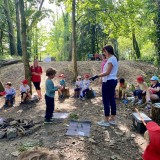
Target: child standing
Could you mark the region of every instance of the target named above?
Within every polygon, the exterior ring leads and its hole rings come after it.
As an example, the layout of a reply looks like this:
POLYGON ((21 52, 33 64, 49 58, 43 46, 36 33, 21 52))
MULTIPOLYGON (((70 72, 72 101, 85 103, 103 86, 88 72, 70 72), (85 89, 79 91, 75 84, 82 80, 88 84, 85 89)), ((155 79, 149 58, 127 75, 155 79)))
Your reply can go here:
POLYGON ((123 98, 121 99, 125 99, 126 90, 127 86, 127 83, 126 83, 124 78, 120 78, 118 86, 118 94, 120 99, 123 98))
POLYGON ((46 109, 45 119, 45 123, 52 123, 52 120, 51 119, 53 115, 54 109, 54 101, 55 91, 56 91, 61 88, 57 86, 58 87, 54 86, 54 84, 52 80, 55 76, 56 74, 56 70, 52 68, 48 68, 46 71, 46 76, 48 77, 45 83, 45 87, 46 91, 45 95, 46 109))
POLYGON ((31 97, 30 88, 28 84, 28 79, 27 81, 26 79, 22 81, 22 85, 20 86, 20 90, 22 99, 21 102, 24 103, 27 97, 30 99, 31 99, 31 97))
POLYGON ((6 85, 5 89, 5 93, 6 97, 4 107, 5 107, 9 106, 7 104, 8 101, 10 101, 12 107, 13 105, 13 99, 15 98, 16 92, 14 88, 10 86, 12 86, 12 83, 11 82, 7 82, 6 85))
POLYGON ((142 104, 142 96, 144 95, 145 97, 148 87, 146 82, 145 82, 143 77, 142 76, 138 76, 136 80, 137 80, 138 86, 136 86, 140 88, 137 88, 134 92, 133 90, 134 100, 133 102, 135 103, 136 101, 136 97, 138 97, 138 103, 136 104, 142 104))
POLYGON ((65 78, 64 74, 61 74, 59 77, 61 78, 60 83, 61 88, 59 89, 58 90, 60 97, 58 98, 64 98, 64 96, 63 92, 65 89, 66 83, 64 78, 65 78))
POLYGON ((90 81, 89 78, 90 77, 89 74, 85 74, 84 76, 83 85, 80 96, 81 96, 82 100, 85 100, 85 96, 86 94, 89 90, 90 81))
POLYGON ((75 87, 74 92, 75 90, 75 95, 73 95, 77 98, 79 98, 79 95, 81 90, 83 86, 83 82, 81 78, 83 78, 81 76, 77 76, 77 81, 76 79, 75 87))

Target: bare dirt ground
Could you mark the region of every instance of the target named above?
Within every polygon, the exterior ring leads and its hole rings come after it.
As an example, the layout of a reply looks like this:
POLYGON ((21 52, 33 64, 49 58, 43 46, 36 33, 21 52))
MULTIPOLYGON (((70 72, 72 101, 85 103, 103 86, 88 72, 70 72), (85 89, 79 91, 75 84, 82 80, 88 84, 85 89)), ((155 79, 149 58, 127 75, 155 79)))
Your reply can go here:
MULTIPOLYGON (((55 105, 56 107, 55 112, 67 112, 73 115, 77 115, 79 120, 87 120, 91 121, 91 131, 90 138, 84 137, 71 137, 65 135, 71 116, 63 121, 57 121, 53 124, 49 125, 43 125, 43 119, 45 111, 45 105, 44 98, 36 104, 31 104, 19 105, 20 100, 19 91, 20 83, 24 77, 24 73, 23 64, 20 63, 0 68, 0 80, 3 82, 11 81, 17 92, 15 107, 5 110, 1 110, 0 117, 7 118, 13 118, 17 119, 21 118, 32 119, 36 122, 41 122, 41 128, 37 131, 29 136, 20 137, 10 140, 4 139, 0 140, 0 160, 15 160, 18 158, 12 154, 18 151, 23 151, 25 144, 33 144, 30 146, 41 146, 56 151, 60 156, 62 160, 111 160, 109 159, 118 160, 140 160, 143 152, 146 146, 146 142, 141 134, 138 133, 132 126, 132 115, 133 109, 130 105, 126 105, 117 100, 117 125, 106 128, 97 125, 97 121, 103 119, 103 110, 100 86, 97 81, 92 83, 91 86, 96 92, 96 96, 94 99, 82 101, 78 99, 70 98, 59 101, 57 93, 55 99, 55 105)), ((123 77, 130 83, 134 82, 137 75, 151 76, 155 73, 156 69, 151 65, 136 62, 124 61, 120 61, 118 77, 123 77)), ((42 92, 45 93, 44 85, 46 77, 45 74, 45 70, 49 67, 54 67, 57 71, 57 75, 63 72, 66 76, 66 80, 67 84, 70 88, 70 94, 73 95, 73 89, 74 83, 72 82, 71 63, 69 62, 53 62, 49 63, 40 63, 43 69, 42 82, 42 92)), ((93 75, 100 72, 100 62, 94 61, 78 62, 78 68, 79 74, 89 73, 93 75)), ((0 98, 0 107, 2 107, 4 102, 4 98, 0 98)), ((58 75, 54 80, 55 85, 59 83, 58 75)), ((35 92, 34 88, 32 92, 35 92)))

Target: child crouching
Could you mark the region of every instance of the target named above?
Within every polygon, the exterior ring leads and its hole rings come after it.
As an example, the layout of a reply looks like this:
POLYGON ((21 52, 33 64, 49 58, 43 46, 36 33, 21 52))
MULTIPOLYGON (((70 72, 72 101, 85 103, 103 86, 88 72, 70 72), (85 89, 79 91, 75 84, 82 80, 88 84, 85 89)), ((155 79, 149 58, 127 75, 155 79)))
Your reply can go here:
POLYGON ((127 84, 124 79, 125 78, 121 78, 119 81, 118 87, 118 91, 119 99, 122 99, 120 98, 125 99, 126 93, 127 84))

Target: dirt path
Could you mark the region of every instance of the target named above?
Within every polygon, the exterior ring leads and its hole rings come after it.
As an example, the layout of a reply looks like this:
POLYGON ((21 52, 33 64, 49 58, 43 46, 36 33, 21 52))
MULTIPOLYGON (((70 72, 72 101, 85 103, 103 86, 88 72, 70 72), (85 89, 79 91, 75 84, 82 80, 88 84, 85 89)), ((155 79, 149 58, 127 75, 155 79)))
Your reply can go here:
MULTIPOLYGON (((142 135, 136 132, 132 126, 132 110, 129 105, 127 106, 117 100, 118 115, 117 118, 118 125, 114 127, 112 126, 107 128, 99 127, 96 122, 103 118, 103 109, 100 88, 97 81, 91 84, 91 86, 96 92, 96 98, 89 100, 82 101, 78 99, 70 98, 60 102, 56 93, 55 104, 56 107, 55 112, 66 112, 77 115, 80 120, 88 120, 92 122, 90 138, 82 137, 70 137, 65 135, 70 118, 63 121, 58 121, 51 125, 42 125, 41 129, 29 136, 21 137, 12 140, 0 139, 0 160, 15 160, 16 158, 11 153, 22 150, 22 144, 29 142, 36 142, 42 146, 57 151, 61 155, 61 159, 66 160, 108 160, 112 159, 123 160, 139 160, 146 145, 146 143, 142 135)), ((35 121, 44 121, 45 105, 44 99, 35 104, 19 106, 19 102, 20 98, 16 98, 16 107, 0 112, 0 117, 6 118, 11 117, 16 119, 21 118, 33 119, 35 121)), ((141 74, 146 76, 155 72, 155 68, 149 65, 125 61, 120 61, 119 77, 124 77, 127 81, 132 82, 134 81, 136 76, 141 74)), ((19 86, 24 74, 22 63, 1 68, 0 78, 3 82, 12 81, 18 93, 19 86)), ((42 84, 42 91, 44 94, 45 70, 49 67, 54 67, 57 71, 57 75, 63 72, 66 76, 67 85, 70 87, 71 96, 73 93, 73 88, 72 75, 70 71, 70 62, 53 62, 51 63, 39 63, 43 67, 42 84)), ((79 73, 83 74, 86 73, 93 75, 99 72, 100 68, 100 62, 78 62, 79 73)), ((54 81, 56 85, 60 79, 56 77, 54 81)), ((3 106, 3 99, 0 99, 0 106, 3 106)))

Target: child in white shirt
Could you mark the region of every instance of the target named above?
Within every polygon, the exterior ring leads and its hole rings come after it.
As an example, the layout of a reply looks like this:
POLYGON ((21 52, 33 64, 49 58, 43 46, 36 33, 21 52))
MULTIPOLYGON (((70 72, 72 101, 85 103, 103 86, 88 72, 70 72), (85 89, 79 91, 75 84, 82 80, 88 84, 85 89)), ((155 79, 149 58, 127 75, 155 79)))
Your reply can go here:
POLYGON ((26 98, 31 99, 30 88, 28 84, 28 80, 23 80, 22 83, 21 87, 20 85, 20 90, 22 99, 21 102, 24 103, 26 99, 26 98))
POLYGON ((81 96, 82 99, 85 99, 85 96, 89 90, 90 81, 89 78, 90 77, 89 74, 85 74, 84 76, 83 85, 80 96, 81 96))
POLYGON ((74 92, 75 90, 75 95, 73 95, 77 98, 79 98, 79 95, 81 90, 83 86, 83 82, 81 78, 83 78, 81 76, 77 76, 77 81, 76 79, 75 87, 74 92))

